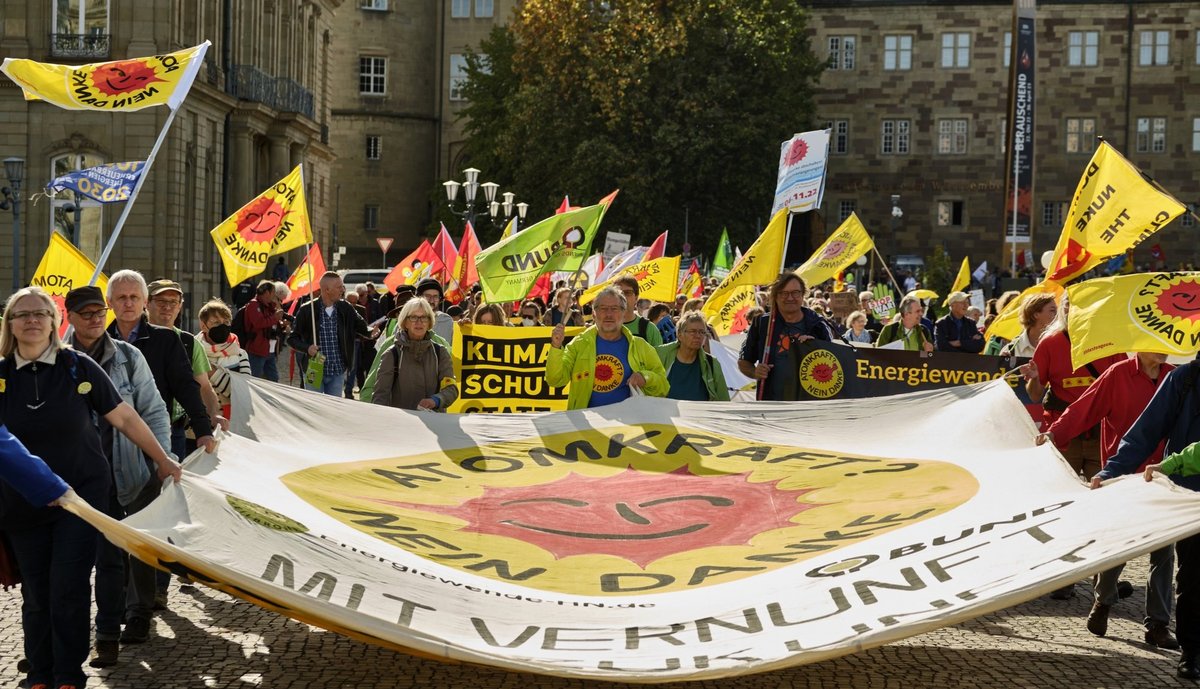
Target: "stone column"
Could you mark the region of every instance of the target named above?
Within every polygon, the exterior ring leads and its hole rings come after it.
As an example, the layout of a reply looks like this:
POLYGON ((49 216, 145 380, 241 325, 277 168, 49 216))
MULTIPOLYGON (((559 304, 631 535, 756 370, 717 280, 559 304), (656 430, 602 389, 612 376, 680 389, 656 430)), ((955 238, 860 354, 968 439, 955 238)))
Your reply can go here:
POLYGON ((269 139, 270 143, 270 175, 272 183, 286 176, 293 167, 291 155, 291 141, 284 135, 271 135, 269 139))

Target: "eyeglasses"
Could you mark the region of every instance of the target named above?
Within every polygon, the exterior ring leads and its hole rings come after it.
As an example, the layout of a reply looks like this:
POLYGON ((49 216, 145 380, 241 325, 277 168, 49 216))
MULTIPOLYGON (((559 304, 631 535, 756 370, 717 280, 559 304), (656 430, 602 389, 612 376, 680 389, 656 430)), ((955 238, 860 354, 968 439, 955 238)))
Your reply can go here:
POLYGON ((778 292, 779 297, 784 299, 788 299, 795 300, 803 298, 805 292, 801 290, 786 290, 778 292))
POLYGON ((422 315, 410 315, 406 317, 406 320, 416 322, 427 322, 430 320, 428 316, 422 315))
POLYGON ((680 332, 686 335, 693 336, 703 336, 707 334, 706 330, 687 329, 680 332))
POLYGON ((619 313, 623 311, 622 307, 616 306, 601 306, 593 308, 594 312, 599 313, 619 313))
POLYGON ((156 298, 151 300, 152 302, 164 307, 178 307, 182 305, 182 300, 174 299, 162 299, 156 298))
POLYGON ((30 311, 13 312, 9 317, 13 320, 19 321, 32 319, 39 320, 48 320, 52 318, 53 312, 46 310, 32 310, 30 311))
POLYGON ((107 309, 97 309, 87 312, 75 312, 76 316, 85 321, 93 321, 104 318, 107 313, 107 309))

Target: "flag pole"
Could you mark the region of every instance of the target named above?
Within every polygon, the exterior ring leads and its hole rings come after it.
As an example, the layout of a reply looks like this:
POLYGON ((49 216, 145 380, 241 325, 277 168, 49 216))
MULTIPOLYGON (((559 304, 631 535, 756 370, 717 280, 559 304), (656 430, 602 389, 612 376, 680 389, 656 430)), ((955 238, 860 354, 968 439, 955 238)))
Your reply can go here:
POLYGON ((891 272, 886 263, 879 254, 877 249, 872 245, 872 249, 876 256, 879 260, 884 270, 887 274, 897 292, 903 296, 903 291, 891 272))
MULTIPOLYGON (((772 303, 770 307, 767 336, 764 342, 763 351, 760 361, 768 364, 771 343, 774 335, 776 312, 776 304, 772 303)), ((782 274, 786 261, 787 249, 789 244, 793 218, 795 214, 789 211, 784 238, 784 243, 779 270, 782 274)), ((756 399, 761 401, 765 392, 765 379, 758 383, 756 391, 756 399)))
POLYGON ((115 225, 111 235, 102 253, 96 263, 94 271, 88 283, 90 286, 95 284, 120 234, 138 195, 149 174, 152 165, 163 143, 177 113, 178 109, 170 109, 169 114, 145 162, 142 173, 134 187, 115 225))

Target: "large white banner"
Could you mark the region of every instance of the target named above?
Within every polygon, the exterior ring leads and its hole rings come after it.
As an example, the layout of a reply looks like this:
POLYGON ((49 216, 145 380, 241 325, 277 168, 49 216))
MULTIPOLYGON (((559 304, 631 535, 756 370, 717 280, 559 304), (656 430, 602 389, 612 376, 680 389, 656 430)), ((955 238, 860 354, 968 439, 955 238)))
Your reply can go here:
POLYGON ((110 538, 142 557, 274 611, 363 640, 425 656, 565 676, 648 682, 730 676, 807 663, 854 652, 1016 604, 1200 530, 1200 498, 1167 482, 1128 477, 1091 492, 1049 446, 1035 448, 1029 417, 1003 382, 887 398, 813 403, 704 404, 638 399, 592 411, 515 415, 450 415, 404 412, 235 377, 234 430, 215 455, 193 454, 182 483, 169 487, 152 506, 121 523, 87 512, 110 538))
POLYGON ((772 210, 772 216, 785 206, 793 212, 806 212, 820 207, 823 195, 828 150, 830 139, 830 130, 818 130, 797 134, 781 144, 777 183, 772 210))

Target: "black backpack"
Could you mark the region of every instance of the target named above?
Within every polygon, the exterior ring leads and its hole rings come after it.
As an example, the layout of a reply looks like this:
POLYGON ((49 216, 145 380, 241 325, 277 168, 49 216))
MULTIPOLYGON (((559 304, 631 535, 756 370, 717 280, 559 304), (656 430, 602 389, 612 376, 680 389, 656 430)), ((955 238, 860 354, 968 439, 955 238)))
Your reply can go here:
POLYGON ((236 336, 241 344, 247 344, 257 333, 247 332, 245 325, 245 312, 249 305, 249 303, 239 308, 233 317, 230 328, 232 333, 236 336))

